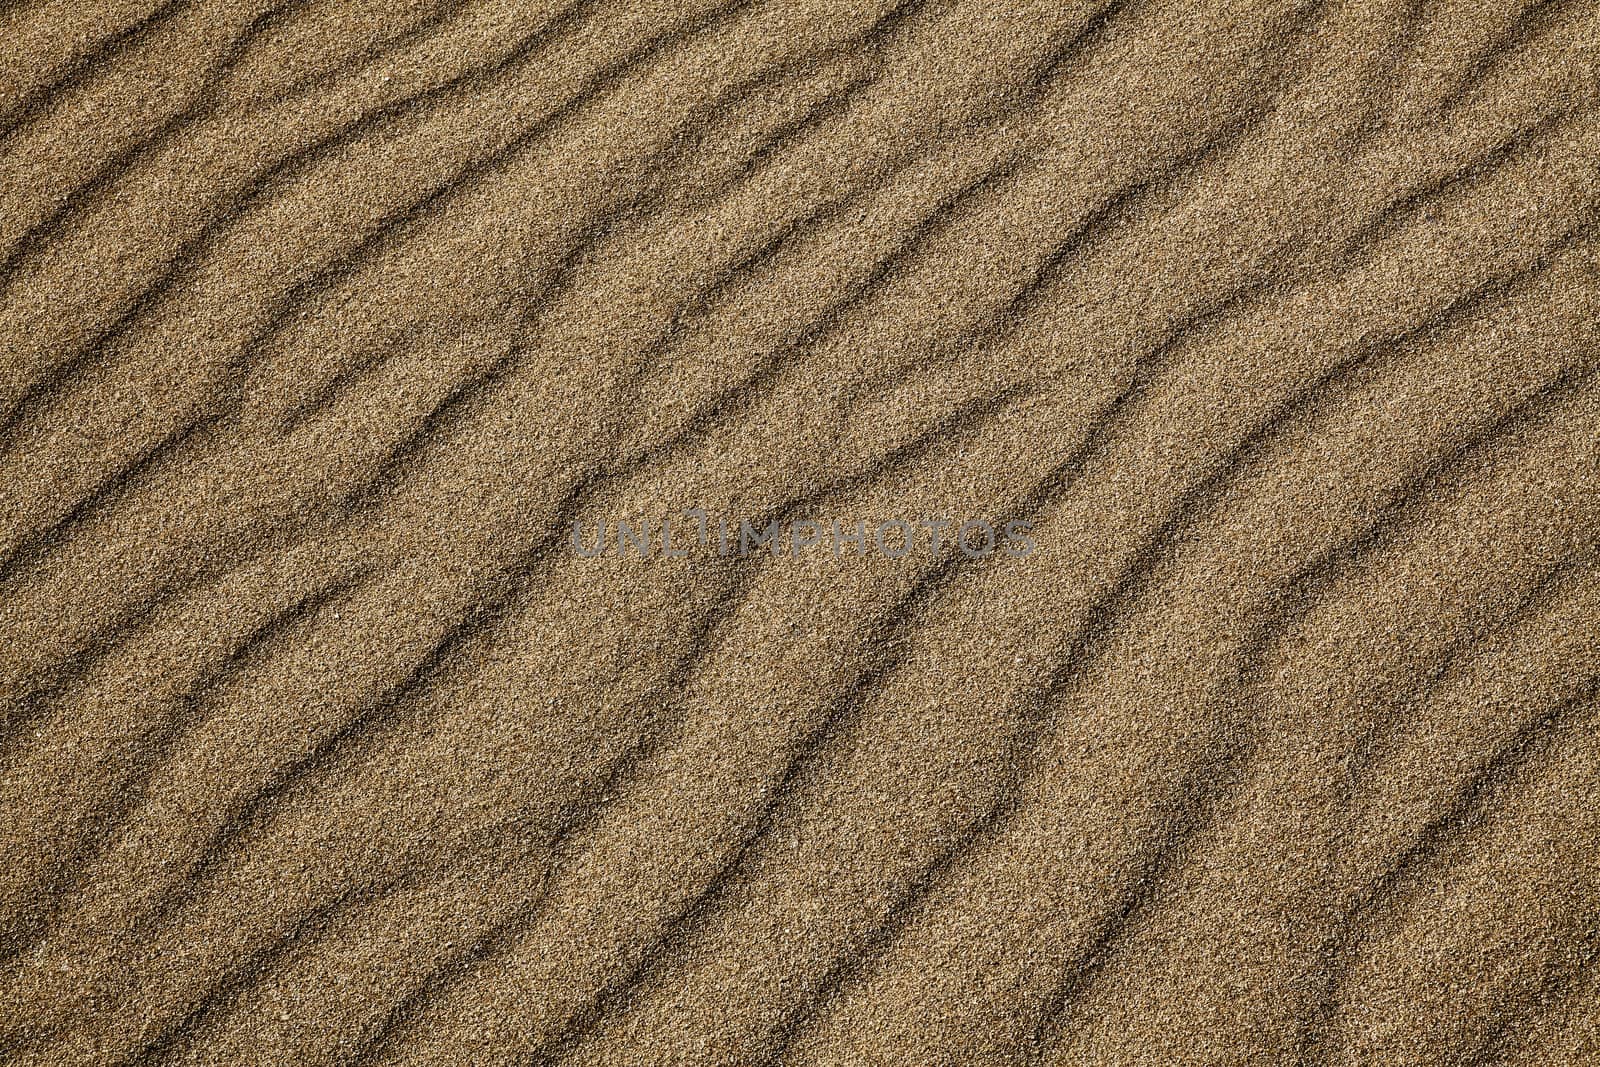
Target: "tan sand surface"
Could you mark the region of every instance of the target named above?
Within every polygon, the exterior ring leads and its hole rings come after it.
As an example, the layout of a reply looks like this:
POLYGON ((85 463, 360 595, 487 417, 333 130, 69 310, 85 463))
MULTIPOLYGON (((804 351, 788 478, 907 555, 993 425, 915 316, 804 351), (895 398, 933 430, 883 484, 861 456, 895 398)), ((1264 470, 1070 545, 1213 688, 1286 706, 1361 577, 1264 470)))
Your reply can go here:
POLYGON ((0 1063, 22 1065, 1250 1065, 1598 1065, 1600 1043, 1600 4, 1575 0, 0 0, 0 1063))

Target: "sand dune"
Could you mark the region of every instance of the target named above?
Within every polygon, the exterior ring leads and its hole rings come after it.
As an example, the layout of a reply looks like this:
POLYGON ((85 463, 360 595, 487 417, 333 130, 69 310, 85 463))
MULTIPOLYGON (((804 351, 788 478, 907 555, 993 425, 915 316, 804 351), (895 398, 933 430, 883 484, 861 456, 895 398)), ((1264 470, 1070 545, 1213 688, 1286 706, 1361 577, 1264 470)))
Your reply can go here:
POLYGON ((0 1056, 17 1065, 295 1064, 1600 1064, 1600 234, 1600 9, 1556 0, 1498 3, 605 0, 13 0, 0 9, 0 1056))

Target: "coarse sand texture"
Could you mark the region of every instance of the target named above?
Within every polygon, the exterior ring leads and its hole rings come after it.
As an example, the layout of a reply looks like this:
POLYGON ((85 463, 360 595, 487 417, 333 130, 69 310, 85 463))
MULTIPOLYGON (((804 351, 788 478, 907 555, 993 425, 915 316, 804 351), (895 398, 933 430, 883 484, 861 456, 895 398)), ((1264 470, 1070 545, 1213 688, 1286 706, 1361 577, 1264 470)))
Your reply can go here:
POLYGON ((1188 1067, 1600 1067, 1600 2, 1555 0, 0 0, 0 1063, 10 1067, 1188 1067))

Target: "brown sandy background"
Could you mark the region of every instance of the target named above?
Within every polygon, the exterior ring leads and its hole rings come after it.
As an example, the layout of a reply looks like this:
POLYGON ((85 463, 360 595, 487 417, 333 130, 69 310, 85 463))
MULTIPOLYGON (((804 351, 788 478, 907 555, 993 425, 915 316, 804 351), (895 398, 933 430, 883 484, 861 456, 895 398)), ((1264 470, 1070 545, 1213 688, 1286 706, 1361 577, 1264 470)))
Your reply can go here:
POLYGON ((0 12, 0 1060, 19 1064, 1600 1064, 1600 368, 1596 209, 1600 199, 1600 9, 1588 2, 754 2, 750 0, 12 0, 0 12), (757 519, 1031 518, 1037 552, 722 558, 579 558, 569 524, 678 513, 757 519))

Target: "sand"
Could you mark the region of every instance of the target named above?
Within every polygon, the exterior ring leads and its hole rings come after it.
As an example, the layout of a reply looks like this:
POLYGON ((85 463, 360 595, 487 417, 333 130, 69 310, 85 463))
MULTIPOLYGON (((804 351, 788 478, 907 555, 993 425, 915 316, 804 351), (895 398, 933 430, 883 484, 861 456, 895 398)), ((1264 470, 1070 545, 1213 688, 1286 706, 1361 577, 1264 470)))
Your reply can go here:
POLYGON ((0 4, 0 1056, 17 1065, 291 1064, 569 1065, 1600 1064, 1600 230, 1600 10, 1586 3, 663 0, 36 0, 0 4))

